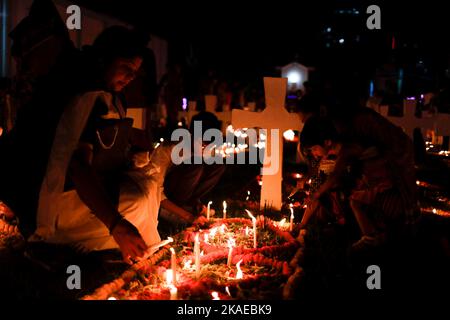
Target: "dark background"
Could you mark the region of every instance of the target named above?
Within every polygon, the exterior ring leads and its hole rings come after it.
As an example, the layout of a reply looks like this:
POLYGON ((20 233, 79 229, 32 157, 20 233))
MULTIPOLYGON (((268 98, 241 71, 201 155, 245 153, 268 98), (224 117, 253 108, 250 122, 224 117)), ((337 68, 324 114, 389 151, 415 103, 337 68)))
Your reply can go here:
POLYGON ((246 79, 278 72, 276 68, 296 60, 308 66, 314 66, 326 77, 330 74, 350 79, 358 78, 366 81, 373 76, 374 69, 392 59, 392 42, 395 37, 396 63, 414 67, 421 60, 436 82, 449 65, 448 11, 444 2, 430 1, 389 2, 343 1, 324 2, 320 1, 203 1, 82 0, 77 2, 96 11, 119 17, 156 35, 165 37, 170 43, 170 63, 180 63, 188 68, 203 69, 213 68, 225 76, 246 79), (372 3, 381 7, 381 30, 370 30, 366 29, 367 7, 372 3), (344 44, 337 43, 340 38, 346 39, 344 44), (331 33, 325 32, 331 26, 331 33))

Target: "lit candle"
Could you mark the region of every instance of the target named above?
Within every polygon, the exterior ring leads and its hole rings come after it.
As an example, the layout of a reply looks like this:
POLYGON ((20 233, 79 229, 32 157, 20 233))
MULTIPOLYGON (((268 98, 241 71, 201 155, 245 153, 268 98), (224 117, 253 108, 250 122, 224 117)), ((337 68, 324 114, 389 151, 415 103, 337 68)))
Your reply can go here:
POLYGON ((174 241, 172 237, 168 237, 166 240, 162 241, 161 242, 151 246, 148 250, 149 250, 149 251, 158 249, 158 248, 166 245, 174 241))
POLYGON ((437 212, 437 211, 434 207, 432 210, 433 214, 436 214, 437 212))
POLYGON ((248 226, 246 226, 245 231, 245 235, 248 236, 249 234, 249 230, 248 226))
POLYGON ((234 239, 229 239, 228 242, 228 246, 229 250, 228 254, 227 265, 229 267, 231 267, 232 254, 234 243, 235 242, 234 239))
POLYGON ((256 222, 256 218, 252 215, 250 211, 246 209, 245 211, 246 211, 252 220, 253 224, 253 231, 254 245, 255 250, 257 247, 257 235, 256 222))
POLYGON ((173 276, 173 282, 176 286, 177 282, 177 271, 176 256, 174 248, 171 247, 170 249, 171 253, 171 265, 173 276))
POLYGON ((226 201, 223 201, 223 219, 226 219, 226 213, 227 205, 226 201))
POLYGON ((294 215, 293 205, 291 203, 290 205, 290 209, 291 213, 290 218, 290 222, 289 231, 293 231, 294 215))
POLYGON ((212 203, 212 201, 209 201, 207 205, 207 218, 209 221, 210 217, 210 207, 212 203))
POLYGON ((243 277, 243 273, 240 267, 240 263, 241 264, 243 260, 241 259, 236 265, 237 268, 236 279, 242 279, 243 277))
POLYGON ((171 237, 168 237, 167 240, 164 240, 159 243, 155 244, 151 246, 147 249, 145 254, 144 257, 140 258, 139 260, 148 258, 150 256, 154 254, 159 248, 168 244, 174 241, 175 240, 171 237))
POLYGON ((178 300, 177 293, 177 289, 174 285, 170 285, 169 287, 170 291, 170 300, 178 300))
POLYGON ((250 196, 250 192, 248 189, 247 194, 246 201, 248 201, 250 196))
POLYGON ((200 274, 200 249, 199 234, 197 233, 195 237, 194 252, 195 258, 195 262, 196 272, 197 278, 200 274))

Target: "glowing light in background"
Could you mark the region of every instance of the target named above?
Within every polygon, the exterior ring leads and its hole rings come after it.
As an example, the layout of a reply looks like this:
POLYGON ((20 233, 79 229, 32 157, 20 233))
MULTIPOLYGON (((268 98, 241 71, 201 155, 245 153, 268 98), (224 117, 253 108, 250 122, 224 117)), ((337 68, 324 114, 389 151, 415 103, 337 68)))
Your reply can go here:
POLYGON ((301 74, 297 71, 292 71, 287 74, 288 79, 288 83, 291 84, 300 84, 302 79, 301 74))
POLYGON ((369 96, 371 96, 371 98, 374 94, 374 81, 372 81, 374 80, 370 81, 369 96))
POLYGON ((295 137, 295 132, 292 130, 288 130, 284 132, 283 135, 284 138, 289 141, 294 141, 295 137))
POLYGON ((214 292, 216 291, 212 292, 211 293, 212 298, 213 296, 213 300, 220 300, 218 292, 214 292))

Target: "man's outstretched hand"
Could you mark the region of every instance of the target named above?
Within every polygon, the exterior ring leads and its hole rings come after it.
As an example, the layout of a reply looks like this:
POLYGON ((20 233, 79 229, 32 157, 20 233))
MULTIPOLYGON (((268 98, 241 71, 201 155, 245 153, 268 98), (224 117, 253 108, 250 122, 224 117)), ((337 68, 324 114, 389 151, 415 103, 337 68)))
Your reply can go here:
POLYGON ((121 219, 114 228, 111 233, 113 237, 119 246, 122 253, 123 258, 126 263, 131 264, 134 262, 131 260, 136 260, 141 257, 143 257, 147 249, 147 246, 138 231, 136 227, 125 219, 121 219))

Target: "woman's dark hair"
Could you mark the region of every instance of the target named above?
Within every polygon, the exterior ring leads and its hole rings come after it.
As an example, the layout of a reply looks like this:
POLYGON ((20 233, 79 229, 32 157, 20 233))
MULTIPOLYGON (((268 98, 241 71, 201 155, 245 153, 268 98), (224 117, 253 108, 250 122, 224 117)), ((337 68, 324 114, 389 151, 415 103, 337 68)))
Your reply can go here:
POLYGON ((300 135, 300 141, 302 148, 309 148, 315 145, 319 145, 323 146, 326 140, 336 141, 339 139, 338 134, 331 120, 326 118, 316 116, 308 119, 305 124, 300 135))
POLYGON ((92 50, 96 56, 103 59, 107 64, 117 58, 128 58, 143 57, 147 49, 148 38, 144 37, 142 33, 120 26, 111 26, 113 27, 106 28, 95 40, 92 46, 92 50))

